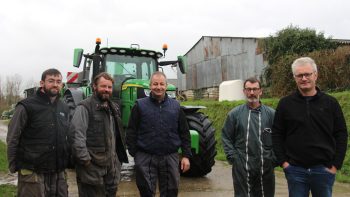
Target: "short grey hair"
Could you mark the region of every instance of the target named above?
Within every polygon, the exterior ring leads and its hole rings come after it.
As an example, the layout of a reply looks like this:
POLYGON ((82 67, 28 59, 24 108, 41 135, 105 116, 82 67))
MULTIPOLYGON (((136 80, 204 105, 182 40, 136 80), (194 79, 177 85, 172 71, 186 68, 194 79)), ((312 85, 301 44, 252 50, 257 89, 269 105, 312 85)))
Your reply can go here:
POLYGON ((150 82, 150 86, 152 83, 153 78, 155 75, 159 76, 163 76, 165 79, 166 85, 167 83, 167 77, 166 76, 163 72, 157 71, 155 72, 151 75, 150 82))
POLYGON ((317 66, 315 62, 312 58, 308 57, 302 57, 300 58, 299 58, 295 60, 294 61, 291 67, 292 69, 293 74, 295 74, 295 71, 296 67, 303 66, 307 65, 307 64, 311 65, 315 73, 316 72, 317 74, 317 66))

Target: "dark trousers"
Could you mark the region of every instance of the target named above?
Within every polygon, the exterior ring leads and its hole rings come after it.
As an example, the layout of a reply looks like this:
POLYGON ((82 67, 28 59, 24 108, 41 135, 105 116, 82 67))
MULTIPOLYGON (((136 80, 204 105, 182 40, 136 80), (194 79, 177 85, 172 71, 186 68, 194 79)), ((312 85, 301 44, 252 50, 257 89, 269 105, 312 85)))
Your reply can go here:
POLYGON ((249 178, 245 167, 242 162, 237 162, 237 161, 233 163, 232 171, 234 190, 234 196, 237 197, 274 197, 275 189, 275 179, 274 168, 270 163, 266 163, 264 167, 264 173, 262 176, 260 171, 259 171, 261 167, 257 166, 252 170, 249 171, 249 178))
POLYGON ((136 183, 140 193, 140 197, 151 197, 155 196, 156 192, 156 185, 158 180, 159 185, 160 197, 168 197, 177 196, 178 192, 179 180, 180 176, 179 167, 179 157, 178 153, 168 154, 170 155, 159 156, 145 153, 140 151, 136 153, 134 160, 135 162, 136 179, 136 183))
POLYGON ((311 190, 312 196, 319 197, 332 197, 332 189, 335 179, 335 175, 327 171, 326 167, 321 165, 310 168, 305 168, 293 165, 289 165, 288 167, 284 169, 285 175, 288 183, 289 197, 308 197, 311 190))
POLYGON ((76 166, 77 176, 77 180, 79 195, 79 197, 115 197, 117 192, 117 187, 119 183, 121 174, 121 164, 117 158, 115 158, 113 164, 105 167, 98 166, 91 162, 88 166, 84 166, 78 165, 76 166))
POLYGON ((95 185, 78 182, 78 185, 79 197, 115 197, 117 192, 117 186, 114 187, 114 184, 108 184, 113 187, 111 187, 107 188, 107 185, 95 185))
POLYGON ((27 196, 36 197, 68 197, 68 187, 66 179, 66 175, 64 171, 57 173, 38 173, 28 170, 23 169, 18 172, 18 191, 17 193, 18 197, 29 197, 27 196))

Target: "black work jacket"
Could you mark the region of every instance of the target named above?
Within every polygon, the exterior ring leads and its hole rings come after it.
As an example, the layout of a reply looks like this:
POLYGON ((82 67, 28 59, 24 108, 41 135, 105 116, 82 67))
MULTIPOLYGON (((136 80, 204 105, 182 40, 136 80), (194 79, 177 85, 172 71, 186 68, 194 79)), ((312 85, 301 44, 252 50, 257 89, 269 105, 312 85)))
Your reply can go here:
POLYGON ((69 111, 68 106, 57 98, 52 104, 49 97, 39 89, 34 96, 25 99, 19 102, 18 105, 23 105, 27 113, 28 119, 26 124, 20 137, 16 160, 17 169, 29 169, 38 172, 55 172, 64 170, 67 166, 69 158, 68 141, 68 119, 69 111))
POLYGON ((303 97, 299 91, 281 99, 277 107, 274 120, 272 137, 274 150, 280 165, 286 161, 292 164, 308 168, 317 165, 324 165, 330 168, 333 164, 337 169, 340 169, 344 159, 347 146, 347 129, 344 117, 340 105, 336 99, 322 92, 317 87, 317 95, 310 97, 303 97))

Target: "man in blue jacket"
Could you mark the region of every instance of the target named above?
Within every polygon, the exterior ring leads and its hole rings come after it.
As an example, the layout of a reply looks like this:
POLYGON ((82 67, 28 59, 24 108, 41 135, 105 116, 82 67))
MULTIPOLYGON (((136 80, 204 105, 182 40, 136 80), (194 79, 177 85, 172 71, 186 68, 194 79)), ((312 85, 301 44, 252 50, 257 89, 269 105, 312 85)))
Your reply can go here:
POLYGON ((136 184, 142 197, 155 196, 156 190, 156 183, 159 182, 159 186, 160 196, 168 197, 177 196, 180 176, 179 167, 179 155, 177 151, 181 146, 182 152, 182 156, 180 169, 185 173, 190 167, 189 157, 191 157, 190 140, 190 135, 185 115, 179 104, 176 100, 169 98, 166 93, 167 84, 166 77, 163 72, 156 72, 152 74, 150 84, 151 93, 149 97, 138 99, 132 110, 127 131, 127 144, 129 153, 134 157, 136 174, 136 184))
POLYGON ((312 196, 323 197, 328 197, 332 196, 332 188, 337 170, 341 169, 345 155, 347 146, 347 129, 344 117, 340 106, 336 99, 322 92, 316 85, 316 81, 318 76, 317 67, 313 59, 307 57, 303 57, 295 60, 292 65, 292 70, 297 87, 296 92, 281 99, 277 107, 273 128, 273 147, 277 157, 278 163, 283 167, 288 184, 289 196, 293 197, 304 196, 308 196, 311 189, 312 196))

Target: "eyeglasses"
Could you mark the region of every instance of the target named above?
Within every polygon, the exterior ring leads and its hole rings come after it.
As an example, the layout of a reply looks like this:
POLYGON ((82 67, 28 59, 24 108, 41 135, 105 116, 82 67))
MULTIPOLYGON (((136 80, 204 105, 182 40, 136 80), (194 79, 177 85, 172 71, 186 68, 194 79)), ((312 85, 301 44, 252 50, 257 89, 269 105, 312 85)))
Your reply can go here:
POLYGON ((244 88, 244 91, 249 92, 253 91, 255 93, 259 91, 261 89, 259 88, 244 88))
POLYGON ((296 75, 294 75, 295 78, 302 79, 304 77, 308 79, 309 78, 315 73, 313 72, 311 73, 304 73, 296 75))

